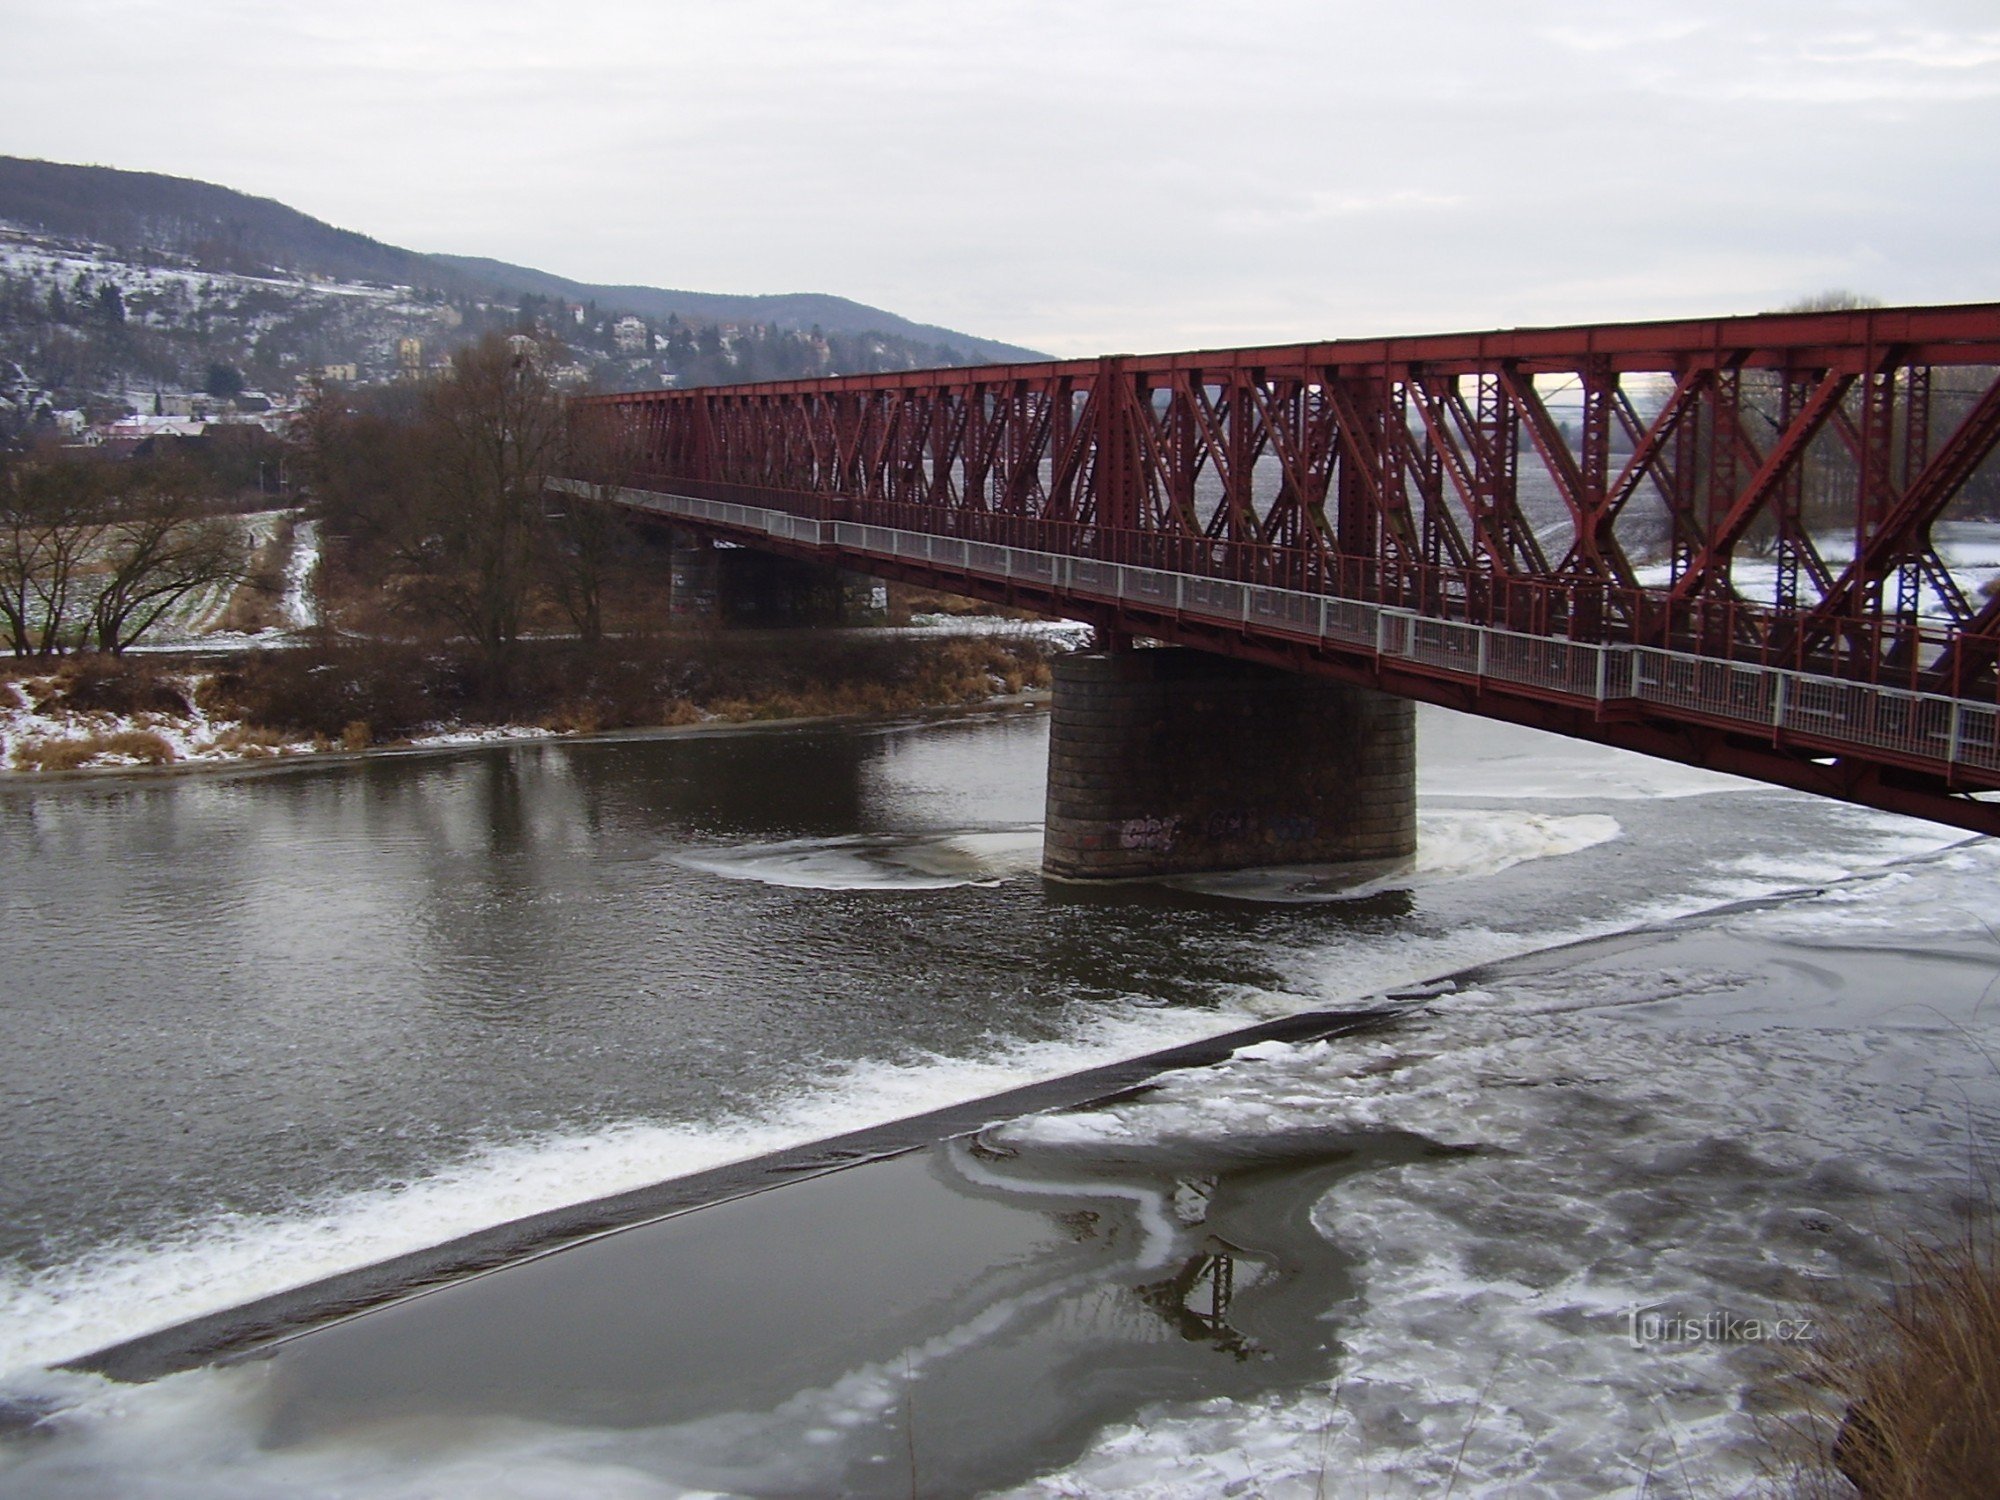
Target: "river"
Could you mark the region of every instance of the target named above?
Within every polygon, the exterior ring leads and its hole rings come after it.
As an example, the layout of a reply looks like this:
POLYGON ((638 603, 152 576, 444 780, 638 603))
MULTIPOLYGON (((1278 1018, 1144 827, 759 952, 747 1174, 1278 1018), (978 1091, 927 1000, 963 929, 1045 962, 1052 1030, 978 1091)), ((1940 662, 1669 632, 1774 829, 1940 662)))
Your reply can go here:
MULTIPOLYGON (((1643 1347, 1619 1334, 1635 1307, 1779 1306, 1813 1281, 1879 1284, 1896 1227, 1939 1222, 1994 1137, 1995 845, 1943 829, 1426 708, 1420 711, 1420 853, 1412 869, 1343 890, 1290 871, 1084 893, 1036 874, 1047 717, 1023 710, 899 724, 668 734, 0 788, 0 1370, 15 1411, 58 1413, 0 1449, 0 1494, 820 1494, 908 1488, 882 1447, 806 1463, 947 1389, 937 1350, 995 1346, 964 1307, 854 1343, 829 1304, 790 1337, 824 1355, 789 1388, 688 1402, 728 1383, 727 1319, 708 1324, 713 1354, 680 1366, 670 1414, 553 1409, 455 1427, 442 1447, 274 1411, 242 1370, 189 1372, 134 1392, 48 1367, 148 1330, 541 1211, 1301 1010, 1387 1002, 1402 1014, 1366 1037, 1266 1048, 1109 1109, 1041 1116, 983 1133, 981 1151, 851 1178, 850 1202, 920 1222, 940 1190, 982 1204, 997 1264, 1053 1255, 1039 1307, 1167 1265, 1158 1246, 1089 1268, 1034 1236, 1085 1201, 1186 1238, 1240 1180, 1233 1245, 1267 1231, 1275 1259, 1334 1255, 1316 1302, 1275 1271, 1256 1361, 1223 1337, 1158 1380, 1097 1381, 1091 1401, 1010 1436, 1007 1458, 967 1459, 941 1493, 1337 1494, 1418 1492, 1455 1467, 1462 1492, 1669 1493, 1664 1454, 1728 1481, 1751 1463, 1744 1349, 1643 1347), (1066 1194, 992 1181, 997 1161, 1067 1182, 1066 1194), (719 1420, 759 1463, 717 1458, 719 1420), (1332 1130, 1341 1162, 1296 1142, 1332 1130)), ((1134 1344, 1092 1337, 1063 1358, 1130 1370, 1134 1344)))

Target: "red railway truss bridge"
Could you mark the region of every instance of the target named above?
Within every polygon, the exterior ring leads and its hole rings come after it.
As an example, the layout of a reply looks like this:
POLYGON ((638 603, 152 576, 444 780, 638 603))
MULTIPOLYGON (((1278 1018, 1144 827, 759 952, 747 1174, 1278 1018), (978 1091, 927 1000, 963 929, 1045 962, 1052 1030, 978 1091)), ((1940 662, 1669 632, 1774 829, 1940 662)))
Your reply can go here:
POLYGON ((722 540, 1094 623, 1113 639, 1154 638, 1976 830, 2000 834, 2000 460, 2000 303, 1483 332, 817 379, 586 398, 579 412, 631 439, 622 467, 561 482, 722 540))

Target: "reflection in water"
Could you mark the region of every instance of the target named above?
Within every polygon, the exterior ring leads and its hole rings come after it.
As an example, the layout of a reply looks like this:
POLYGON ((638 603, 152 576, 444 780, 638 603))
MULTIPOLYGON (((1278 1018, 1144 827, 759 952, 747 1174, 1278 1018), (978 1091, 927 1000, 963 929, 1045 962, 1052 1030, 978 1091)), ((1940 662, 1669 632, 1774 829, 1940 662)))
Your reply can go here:
POLYGON ((1251 1339, 1228 1324, 1227 1314, 1234 1295, 1236 1260, 1241 1251, 1211 1238, 1210 1247, 1188 1258, 1174 1275, 1161 1281, 1143 1284, 1135 1289, 1140 1299, 1163 1316, 1187 1341, 1210 1344, 1242 1361, 1261 1351, 1251 1339))

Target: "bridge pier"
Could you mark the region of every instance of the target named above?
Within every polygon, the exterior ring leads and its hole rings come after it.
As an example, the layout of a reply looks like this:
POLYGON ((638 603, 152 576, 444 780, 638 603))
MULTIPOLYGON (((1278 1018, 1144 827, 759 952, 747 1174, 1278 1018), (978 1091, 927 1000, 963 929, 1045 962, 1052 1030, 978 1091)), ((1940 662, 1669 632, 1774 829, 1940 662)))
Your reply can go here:
POLYGON ((719 620, 721 594, 719 552, 707 539, 677 530, 673 534, 669 556, 670 612, 676 620, 712 622, 719 620))
POLYGON ((1135 878, 1275 865, 1363 862, 1407 857, 1416 847, 1414 704, 1394 696, 1181 648, 1154 648, 1068 655, 1055 662, 1043 870, 1048 876, 1075 881, 1135 878))
POLYGON ((747 627, 829 625, 864 622, 883 613, 875 599, 882 587, 864 577, 831 567, 744 547, 718 546, 701 537, 678 536, 671 551, 671 612, 677 619, 747 627))

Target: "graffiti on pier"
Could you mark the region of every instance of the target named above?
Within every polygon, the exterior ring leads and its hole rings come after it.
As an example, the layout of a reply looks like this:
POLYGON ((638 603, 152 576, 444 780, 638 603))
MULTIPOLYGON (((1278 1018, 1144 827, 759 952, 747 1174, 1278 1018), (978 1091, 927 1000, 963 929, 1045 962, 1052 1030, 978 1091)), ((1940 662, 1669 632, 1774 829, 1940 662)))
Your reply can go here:
POLYGON ((1125 820, 1120 827, 1120 843, 1122 848, 1162 853, 1173 850, 1181 822, 1180 818, 1141 817, 1125 820))

